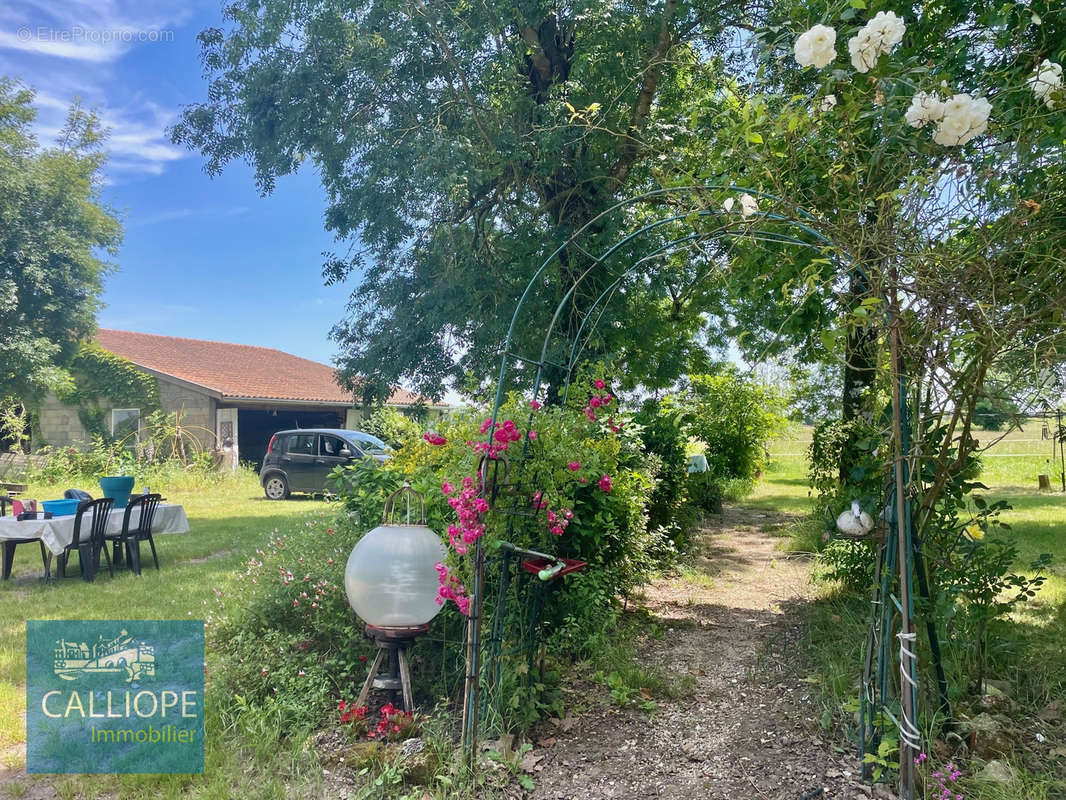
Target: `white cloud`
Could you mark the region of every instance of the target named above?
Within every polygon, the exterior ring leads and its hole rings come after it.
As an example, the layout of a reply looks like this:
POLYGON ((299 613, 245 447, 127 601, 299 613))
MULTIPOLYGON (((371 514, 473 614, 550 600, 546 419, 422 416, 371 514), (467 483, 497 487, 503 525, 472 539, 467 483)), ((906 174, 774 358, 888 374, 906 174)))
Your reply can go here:
POLYGON ((66 0, 62 4, 49 0, 16 0, 0 4, 0 74, 18 76, 38 91, 35 104, 39 114, 35 130, 42 144, 49 145, 62 127, 74 98, 81 98, 83 106, 96 109, 109 135, 106 146, 110 153, 108 172, 111 182, 121 176, 158 175, 164 172, 168 164, 189 154, 169 142, 164 129, 175 121, 178 108, 164 108, 156 99, 131 86, 120 63, 124 55, 137 48, 168 47, 175 34, 174 28, 190 18, 190 10, 156 0, 66 0))

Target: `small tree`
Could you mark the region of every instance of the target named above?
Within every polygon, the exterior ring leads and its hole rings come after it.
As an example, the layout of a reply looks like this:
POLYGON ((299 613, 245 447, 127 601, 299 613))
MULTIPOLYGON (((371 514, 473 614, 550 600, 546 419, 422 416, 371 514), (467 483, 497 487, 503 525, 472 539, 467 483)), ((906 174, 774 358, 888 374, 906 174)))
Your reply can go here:
POLYGON ((16 408, 61 382, 62 368, 76 352, 78 342, 93 334, 103 276, 112 268, 99 254, 114 254, 121 238, 121 226, 114 212, 102 203, 100 194, 105 156, 101 149, 103 138, 97 116, 74 104, 54 147, 40 148, 30 129, 36 116, 32 91, 11 80, 0 77, 0 407, 16 408))

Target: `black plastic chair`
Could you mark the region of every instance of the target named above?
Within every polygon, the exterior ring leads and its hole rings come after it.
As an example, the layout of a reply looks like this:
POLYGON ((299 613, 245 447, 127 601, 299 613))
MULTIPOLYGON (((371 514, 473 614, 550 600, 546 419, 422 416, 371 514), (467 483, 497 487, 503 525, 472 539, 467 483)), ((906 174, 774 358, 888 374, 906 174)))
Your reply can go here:
POLYGON ((42 539, 37 537, 33 538, 8 539, 0 540, 0 579, 9 580, 12 569, 15 547, 20 544, 33 543, 39 543, 44 568, 45 578, 50 578, 50 566, 51 554, 47 549, 42 539))
POLYGON ((158 557, 151 531, 155 513, 162 498, 159 494, 132 495, 123 516, 122 532, 115 534, 109 534, 104 537, 113 543, 113 562, 116 564, 121 562, 124 550, 131 570, 136 574, 141 574, 140 545, 141 541, 147 541, 150 545, 156 569, 159 569, 158 557), (140 510, 139 517, 135 525, 131 528, 131 516, 135 508, 140 510))
POLYGON ((88 582, 92 582, 98 570, 101 552, 106 560, 110 575, 113 577, 113 565, 107 549, 105 540, 107 525, 114 501, 111 497, 80 502, 75 517, 72 541, 57 558, 56 574, 60 578, 66 577, 66 569, 70 555, 74 552, 78 552, 78 561, 81 577, 88 582), (82 524, 86 514, 91 519, 87 535, 83 535, 82 524))
POLYGON ((4 495, 0 495, 0 516, 6 516, 8 507, 11 502, 11 497, 4 495))

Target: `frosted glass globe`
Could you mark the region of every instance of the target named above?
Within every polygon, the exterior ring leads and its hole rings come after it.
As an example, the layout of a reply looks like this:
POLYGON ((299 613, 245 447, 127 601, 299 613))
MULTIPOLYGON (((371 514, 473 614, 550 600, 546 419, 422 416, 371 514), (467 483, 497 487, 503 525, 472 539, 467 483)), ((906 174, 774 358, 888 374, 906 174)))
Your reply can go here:
POLYGON ((408 627, 427 624, 442 608, 436 602, 439 580, 433 565, 444 560, 447 552, 440 538, 426 525, 396 525, 384 524, 369 531, 353 548, 345 568, 345 589, 351 607, 364 622, 377 627, 408 627))

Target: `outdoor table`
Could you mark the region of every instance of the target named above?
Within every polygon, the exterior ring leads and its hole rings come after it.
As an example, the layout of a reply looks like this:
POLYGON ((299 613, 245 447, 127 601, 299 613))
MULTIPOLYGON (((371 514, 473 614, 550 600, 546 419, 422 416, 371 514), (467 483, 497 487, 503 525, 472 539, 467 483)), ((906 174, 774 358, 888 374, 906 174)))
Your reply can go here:
MULTIPOLYGON (((73 541, 75 515, 71 514, 44 520, 18 520, 13 516, 0 517, 0 541, 8 539, 40 539, 51 554, 60 555, 73 541)), ((187 533, 190 529, 183 505, 161 503, 157 506, 152 526, 152 534, 187 533)), ((107 526, 107 534, 117 534, 121 532, 125 509, 112 509, 107 526)), ((140 517, 140 507, 131 512, 131 527, 135 527, 140 517)))

